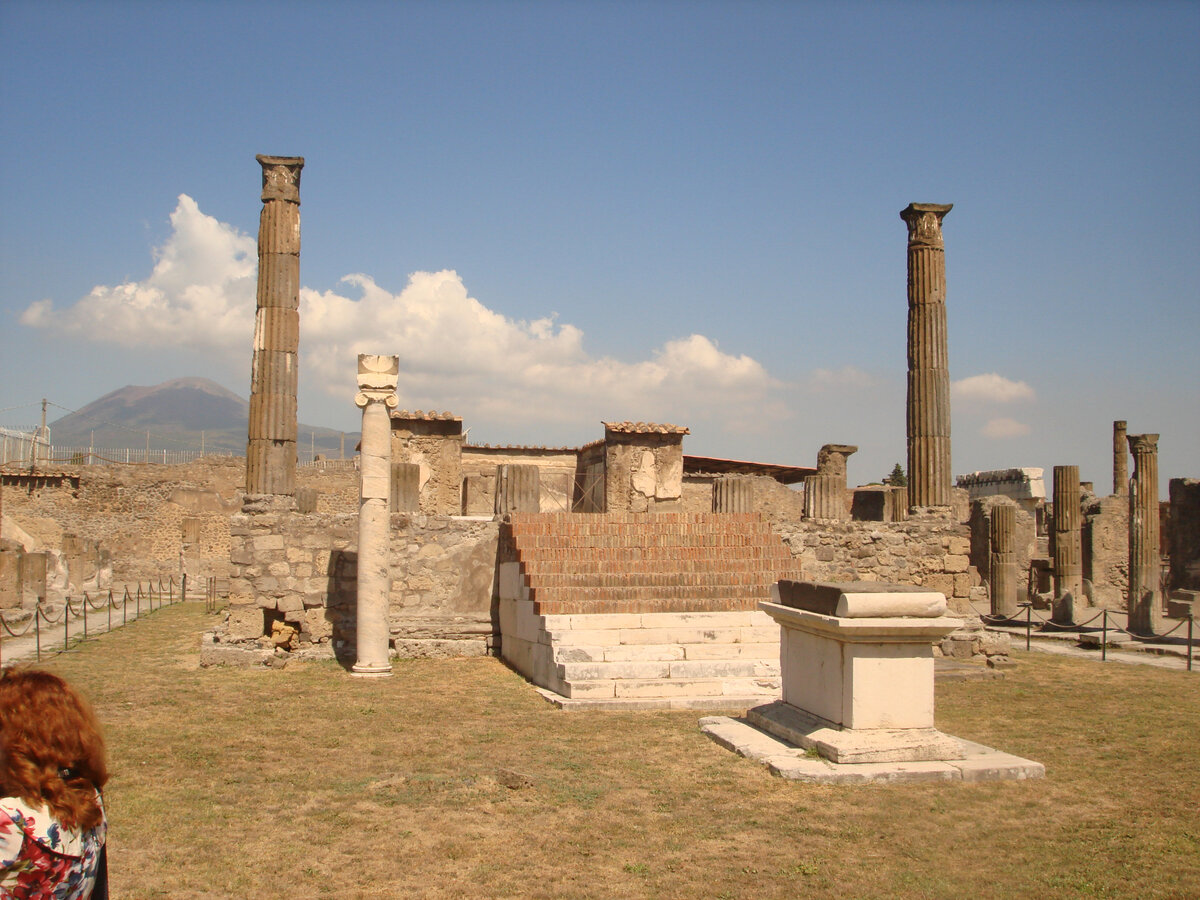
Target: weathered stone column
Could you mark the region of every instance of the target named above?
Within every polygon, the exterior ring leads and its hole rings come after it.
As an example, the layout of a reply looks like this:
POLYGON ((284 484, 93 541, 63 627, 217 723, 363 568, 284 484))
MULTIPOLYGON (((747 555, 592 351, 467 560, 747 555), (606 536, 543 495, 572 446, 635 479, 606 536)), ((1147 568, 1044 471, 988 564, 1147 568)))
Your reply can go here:
POLYGON ((1113 493, 1120 495, 1127 494, 1128 490, 1127 462, 1128 458, 1128 450, 1126 430, 1128 424, 1123 420, 1114 420, 1113 425, 1113 493))
POLYGON ((951 430, 946 313, 945 298, 946 291, 944 249, 941 222, 953 205, 912 203, 899 214, 908 226, 908 327, 907 446, 909 499, 912 507, 947 507, 951 505, 951 430))
POLYGON ((835 475, 816 474, 804 477, 804 518, 834 520, 844 518, 844 481, 835 475))
POLYGON ((754 511, 753 483, 749 478, 734 475, 716 478, 713 482, 713 501, 712 510, 716 513, 749 513, 754 511))
POLYGON ((1161 559, 1157 452, 1158 434, 1128 435, 1128 444, 1134 460, 1134 471, 1129 483, 1129 560, 1128 627, 1131 632, 1146 635, 1157 633, 1161 625, 1160 564, 1161 559))
POLYGON ((824 519, 846 519, 847 458, 858 450, 857 446, 828 444, 820 448, 817 459, 817 474, 805 478, 804 515, 809 518, 824 519))
POLYGON ((258 285, 248 432, 246 475, 246 494, 294 496, 295 485, 297 425, 297 362, 299 327, 298 309, 300 234, 299 195, 300 173, 305 161, 300 157, 256 156, 263 170, 262 208, 258 240, 258 285))
POLYGON ((352 669, 353 674, 361 676, 390 676, 388 611, 390 589, 389 532, 391 437, 389 410, 397 405, 395 390, 398 378, 398 357, 360 354, 358 358, 358 392, 354 403, 363 410, 361 445, 357 583, 357 660, 352 669))
POLYGON ((1059 624, 1073 624, 1076 620, 1075 611, 1083 606, 1081 519, 1081 492, 1077 466, 1056 466, 1053 470, 1053 523, 1054 599, 1052 620, 1059 624))
POLYGON ((909 507, 907 487, 892 487, 889 491, 888 498, 890 513, 889 517, 886 521, 899 522, 907 520, 909 507))
POLYGON ((998 503, 992 507, 990 515, 990 553, 989 568, 991 615, 1008 618, 1017 616, 1018 572, 1016 553, 1016 506, 1006 503, 998 503))

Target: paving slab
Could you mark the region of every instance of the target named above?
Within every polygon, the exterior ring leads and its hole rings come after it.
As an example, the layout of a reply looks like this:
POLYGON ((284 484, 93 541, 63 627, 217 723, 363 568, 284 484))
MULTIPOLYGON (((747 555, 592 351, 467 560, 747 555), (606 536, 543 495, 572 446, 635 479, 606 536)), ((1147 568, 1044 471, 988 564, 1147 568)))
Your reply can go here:
POLYGON ((744 720, 725 716, 708 716, 700 720, 700 729, 719 745, 766 766, 772 774, 789 780, 828 784, 909 783, 951 781, 974 783, 988 781, 1036 779, 1044 777, 1045 769, 1042 764, 972 742, 957 739, 966 752, 961 759, 894 762, 834 763, 755 727, 744 720))

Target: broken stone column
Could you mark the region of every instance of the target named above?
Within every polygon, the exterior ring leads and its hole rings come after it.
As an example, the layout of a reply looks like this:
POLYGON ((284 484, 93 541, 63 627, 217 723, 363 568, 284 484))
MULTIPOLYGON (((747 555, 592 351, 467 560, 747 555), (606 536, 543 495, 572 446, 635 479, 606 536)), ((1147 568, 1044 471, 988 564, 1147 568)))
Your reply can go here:
POLYGON ((714 479, 713 484, 713 512, 720 513, 749 513, 754 511, 753 482, 748 478, 737 476, 725 476, 714 479))
POLYGON ((1052 620, 1058 624, 1073 624, 1076 620, 1076 610, 1083 607, 1081 519, 1081 491, 1077 466, 1055 466, 1053 472, 1053 527, 1054 593, 1052 620))
POLYGON ((262 208, 258 240, 258 285, 248 432, 246 475, 246 494, 294 496, 295 483, 297 424, 297 379, 300 228, 299 199, 300 173, 305 161, 300 157, 256 156, 263 170, 262 208))
POLYGON ((390 586, 389 547, 389 520, 391 463, 391 434, 389 411, 397 405, 398 356, 381 356, 360 354, 358 358, 358 393, 355 398, 356 405, 363 410, 361 446, 357 589, 357 660, 351 672, 359 676, 390 676, 388 611, 390 586))
POLYGON ((844 480, 836 476, 818 474, 804 477, 804 517, 810 519, 820 519, 833 520, 844 518, 844 480))
POLYGON ((805 477, 805 516, 809 518, 838 520, 846 518, 847 458, 859 449, 853 445, 826 444, 819 450, 817 460, 817 474, 805 477))
POLYGON ((890 512, 889 517, 884 521, 899 522, 907 520, 909 507, 907 487, 892 487, 889 491, 888 499, 890 512))
POLYGON ((990 515, 990 553, 989 568, 991 615, 1012 619, 1018 613, 1018 582, 1016 506, 1006 503, 999 503, 992 507, 990 515))
POLYGON ((907 446, 909 499, 912 507, 949 507, 951 503, 951 464, 949 376, 945 296, 946 290, 942 221, 953 205, 912 203, 899 214, 908 226, 908 327, 907 446))
POLYGON ((540 512, 540 469, 534 465, 501 464, 497 468, 494 512, 497 516, 502 516, 516 512, 540 512))
POLYGON ((1129 591, 1127 601, 1128 627, 1131 632, 1146 635, 1155 634, 1161 626, 1160 569, 1160 516, 1158 494, 1157 434, 1128 435, 1128 444, 1134 460, 1134 471, 1129 483, 1129 591))
POLYGON ((1123 420, 1114 420, 1113 425, 1113 494, 1125 495, 1128 490, 1127 464, 1128 452, 1127 437, 1126 433, 1127 423, 1123 420))

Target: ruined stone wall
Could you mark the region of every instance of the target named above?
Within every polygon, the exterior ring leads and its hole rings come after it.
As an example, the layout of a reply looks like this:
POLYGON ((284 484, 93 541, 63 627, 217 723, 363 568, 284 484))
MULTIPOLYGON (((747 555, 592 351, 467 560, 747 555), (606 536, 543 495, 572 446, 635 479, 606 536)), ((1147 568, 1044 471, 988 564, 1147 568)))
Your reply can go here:
POLYGON ((968 602, 972 588, 981 584, 978 573, 969 561, 970 544, 969 527, 935 515, 923 515, 898 523, 841 521, 803 522, 775 526, 778 533, 801 563, 804 580, 839 582, 856 580, 884 582, 922 586, 944 593, 957 614, 971 613, 968 602))
POLYGON ((473 485, 478 485, 477 491, 468 491, 468 496, 479 496, 479 500, 463 511, 469 515, 491 515, 495 506, 485 504, 485 499, 494 498, 496 471, 501 464, 534 465, 539 468, 540 508, 543 512, 571 511, 579 452, 567 449, 517 448, 492 448, 467 446, 462 449, 462 468, 464 479, 474 478, 473 485))
POLYGON ((606 512, 680 511, 681 507, 683 459, 681 437, 678 433, 632 432, 620 434, 620 444, 607 438, 605 470, 606 486, 606 512))
POLYGON ((68 467, 77 476, 78 488, 65 481, 59 486, 30 490, 5 489, 5 513, 47 548, 60 547, 65 535, 72 534, 99 542, 111 554, 115 580, 134 580, 155 575, 179 574, 182 522, 188 516, 203 520, 197 552, 203 558, 223 566, 229 555, 228 530, 222 525, 239 505, 245 460, 236 458, 210 457, 183 466, 115 465, 68 467))
MULTIPOLYGON (((795 489, 768 476, 743 476, 752 486, 754 511, 759 512, 774 525, 801 521, 803 517, 803 488, 795 489)), ((687 474, 682 479, 682 512, 707 513, 713 512, 713 480, 719 476, 704 474, 687 474)))
POLYGON ((1165 531, 1170 559, 1170 590, 1200 590, 1200 479, 1172 478, 1169 482, 1170 511, 1165 531))
POLYGON ((457 656, 484 655, 493 645, 499 522, 399 514, 392 516, 391 568, 393 581, 390 597, 389 625, 392 639, 400 656, 457 656))
POLYGON ((1091 594, 1094 605, 1111 609, 1125 608, 1128 578, 1129 545, 1128 541, 1129 499, 1127 494, 1092 499, 1085 505, 1082 535, 1083 576, 1091 585, 1091 594))
POLYGON ((434 413, 423 415, 419 411, 414 416, 404 412, 393 415, 391 423, 392 463, 416 464, 419 468, 419 512, 424 515, 459 515, 462 510, 463 463, 462 458, 463 440, 461 420, 444 413, 440 416, 434 413))
MULTIPOLYGON (((231 525, 233 575, 230 580, 230 612, 218 639, 224 643, 256 642, 270 644, 274 620, 294 632, 286 644, 288 650, 304 650, 321 644, 338 651, 353 646, 356 626, 357 556, 357 516, 348 514, 302 513, 265 506, 232 516, 231 525)), ((496 521, 394 514, 390 518, 390 559, 392 579, 388 619, 390 636, 402 656, 462 656, 486 654, 492 646, 495 579, 499 525, 496 521)))
MULTIPOLYGON (((200 540, 188 548, 189 567, 195 574, 224 576, 230 573, 230 517, 242 508, 245 458, 213 456, 182 465, 143 465, 123 464, 63 467, 71 476, 25 488, 5 486, 5 515, 44 548, 58 550, 67 535, 98 542, 111 558, 114 578, 117 582, 179 574, 184 520, 194 520, 200 540)), ((317 491, 317 511, 323 513, 357 512, 358 474, 353 468, 304 468, 297 470, 297 485, 317 491)))

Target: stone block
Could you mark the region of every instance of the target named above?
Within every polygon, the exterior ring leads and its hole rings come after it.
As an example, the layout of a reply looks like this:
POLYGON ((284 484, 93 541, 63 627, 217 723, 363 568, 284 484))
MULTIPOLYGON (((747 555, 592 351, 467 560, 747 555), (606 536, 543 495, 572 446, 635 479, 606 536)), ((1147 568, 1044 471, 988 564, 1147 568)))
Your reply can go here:
POLYGON ((777 662, 779 658, 779 640, 769 642, 753 643, 749 642, 732 644, 691 644, 678 648, 686 660, 747 659, 764 660, 777 662))
POLYGON ((723 694, 723 688, 720 680, 708 680, 698 679, 692 680, 671 678, 663 680, 636 680, 611 682, 615 687, 615 696, 619 698, 655 697, 714 696, 723 694))
POLYGON ((964 554, 960 555, 948 554, 943 557, 943 571, 947 573, 966 573, 969 565, 969 556, 964 554))
POLYGON ((650 645, 621 645, 613 647, 595 648, 602 654, 601 659, 612 662, 653 660, 664 661, 681 660, 685 658, 685 648, 678 645, 650 645))
POLYGON ((255 640, 264 634, 264 620, 262 609, 257 605, 252 606, 239 604, 230 606, 227 611, 226 620, 224 624, 223 633, 226 639, 233 641, 255 640))
POLYGON ((568 682, 609 680, 614 679, 661 679, 671 677, 671 662, 649 660, 651 661, 583 663, 565 663, 558 666, 559 677, 568 682))

